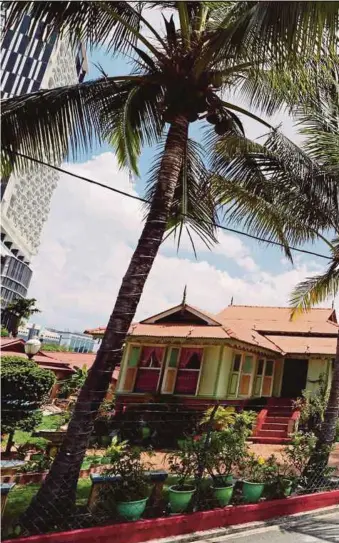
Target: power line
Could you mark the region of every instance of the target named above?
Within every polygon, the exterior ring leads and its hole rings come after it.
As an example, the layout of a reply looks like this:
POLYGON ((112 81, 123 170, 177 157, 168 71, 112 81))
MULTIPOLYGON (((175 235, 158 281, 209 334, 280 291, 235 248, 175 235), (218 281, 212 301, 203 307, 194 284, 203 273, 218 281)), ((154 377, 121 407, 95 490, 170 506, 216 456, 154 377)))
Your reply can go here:
MULTIPOLYGON (((126 197, 145 203, 150 203, 147 199, 123 191, 86 177, 68 171, 64 169, 35 158, 29 156, 25 154, 4 148, 8 153, 13 154, 39 164, 53 169, 59 172, 101 187, 126 197)), ((218 223, 214 223, 202 219, 202 222, 223 230, 273 245, 281 247, 285 247, 285 245, 279 242, 260 237, 225 226, 218 223)), ((304 249, 291 246, 287 249, 329 260, 333 260, 329 256, 304 249)), ((186 214, 181 214, 185 217, 190 217, 186 214)))

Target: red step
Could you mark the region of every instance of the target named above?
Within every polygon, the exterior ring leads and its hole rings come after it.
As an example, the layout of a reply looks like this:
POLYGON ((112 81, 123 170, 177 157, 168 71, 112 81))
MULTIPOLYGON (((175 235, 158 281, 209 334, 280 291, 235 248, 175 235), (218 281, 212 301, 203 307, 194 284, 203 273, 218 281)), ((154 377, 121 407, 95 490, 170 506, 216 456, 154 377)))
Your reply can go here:
POLYGON ((283 417, 287 418, 291 418, 291 417, 293 413, 291 410, 291 412, 287 411, 269 411, 267 415, 267 416, 271 418, 272 417, 279 417, 279 418, 283 417))
POLYGON ((286 437, 270 437, 256 436, 252 436, 249 440, 256 443, 269 444, 283 444, 288 443, 290 442, 290 438, 286 437))
POLYGON ((288 427, 288 422, 284 423, 278 423, 266 422, 262 425, 261 429, 264 430, 284 431, 287 431, 288 427))
POLYGON ((265 419, 265 423, 280 424, 288 424, 290 417, 277 417, 267 416, 265 419))
POLYGON ((287 406, 291 407, 293 403, 296 400, 293 398, 269 398, 267 405, 270 407, 275 406, 287 406))
POLYGON ((278 437, 276 438, 283 437, 287 437, 287 433, 286 430, 269 430, 265 429, 263 430, 259 430, 256 434, 256 436, 261 437, 278 437))

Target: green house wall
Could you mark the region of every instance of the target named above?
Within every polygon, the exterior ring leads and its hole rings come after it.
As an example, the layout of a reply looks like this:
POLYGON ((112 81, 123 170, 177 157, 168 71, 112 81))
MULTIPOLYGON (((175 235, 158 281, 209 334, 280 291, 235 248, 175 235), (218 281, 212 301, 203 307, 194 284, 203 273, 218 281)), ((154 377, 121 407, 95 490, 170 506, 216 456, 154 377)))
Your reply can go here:
POLYGON ((221 399, 227 397, 229 381, 232 366, 233 354, 233 349, 225 345, 221 354, 221 360, 218 380, 216 384, 216 397, 221 399))
POLYGON ((306 390, 310 392, 315 392, 317 389, 319 384, 318 382, 321 375, 323 374, 325 378, 330 379, 330 368, 331 370, 330 360, 320 359, 310 359, 308 363, 308 369, 306 386, 306 390))
MULTIPOLYGON (((195 398, 204 398, 209 397, 219 399, 236 399, 236 397, 228 395, 229 385, 235 349, 228 345, 205 345, 204 352, 197 393, 195 398)), ((320 358, 316 359, 311 358, 308 362, 308 368, 306 386, 307 391, 314 392, 318 389, 320 375, 324 374, 330 385, 331 377, 331 363, 330 359, 320 358)), ((124 385, 127 368, 132 345, 128 343, 124 351, 121 363, 120 373, 117 386, 117 392, 130 394, 133 391, 124 389, 124 385)), ((275 368, 272 392, 272 396, 278 397, 280 396, 284 367, 284 359, 277 359, 275 362, 275 368)), ((165 359, 166 361, 170 346, 167 345, 165 359)), ((254 363, 254 372, 256 367, 257 362, 254 363)), ((148 344, 157 344, 150 341, 148 344)))
POLYGON ((218 346, 209 346, 204 348, 204 352, 202 368, 198 389, 198 396, 214 396, 216 380, 217 381, 219 364, 220 354, 222 347, 218 346))

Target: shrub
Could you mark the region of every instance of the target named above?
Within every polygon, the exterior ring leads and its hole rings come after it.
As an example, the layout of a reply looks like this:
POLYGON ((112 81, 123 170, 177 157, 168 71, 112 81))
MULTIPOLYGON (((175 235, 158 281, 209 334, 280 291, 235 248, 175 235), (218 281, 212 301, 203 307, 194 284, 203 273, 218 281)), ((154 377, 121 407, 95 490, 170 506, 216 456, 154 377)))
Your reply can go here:
POLYGON ((302 397, 297 399, 294 403, 293 407, 300 410, 299 428, 307 433, 312 432, 317 436, 318 436, 324 417, 329 395, 329 388, 325 377, 322 373, 319 378, 319 385, 316 391, 313 392, 305 390, 302 393, 302 397))
POLYGON ((8 332, 7 328, 1 326, 1 337, 7 337, 9 336, 9 332, 8 332))
POLYGON ((206 470, 216 483, 224 481, 228 476, 233 474, 237 469, 239 465, 248 455, 248 447, 246 443, 249 433, 246 427, 243 427, 242 430, 232 427, 220 432, 213 432, 210 437, 207 450, 206 461, 206 470))
POLYGON ((212 429, 217 430, 224 430, 228 427, 234 423, 235 417, 235 411, 234 407, 223 407, 219 406, 214 414, 215 407, 212 406, 206 410, 201 420, 201 425, 206 426, 212 425, 212 429))
POLYGON ((107 450, 107 455, 111 455, 112 461, 115 465, 104 474, 118 476, 119 479, 109 491, 110 496, 115 502, 124 501, 136 501, 147 497, 150 492, 149 481, 145 473, 145 469, 149 468, 149 465, 141 461, 141 449, 133 447, 127 447, 127 443, 118 443, 116 442, 114 446, 107 450))
POLYGON ((15 430, 32 431, 35 427, 42 419, 42 412, 40 408, 47 399, 49 392, 55 381, 55 376, 51 371, 42 369, 33 361, 27 360, 21 357, 8 357, 4 356, 2 359, 1 370, 1 389, 2 395, 1 399, 2 411, 2 433, 9 434, 6 451, 9 452, 13 443, 13 438, 15 430))
POLYGON ((176 485, 179 489, 183 489, 187 486, 188 480, 193 478, 193 477, 201 479, 206 468, 206 462, 208 451, 205 435, 194 438, 188 439, 183 442, 180 449, 167 455, 167 458, 170 472, 178 478, 176 485))
POLYGON ((49 343, 42 343, 41 350, 40 348, 41 351, 50 352, 73 352, 73 350, 72 348, 57 344, 49 343))
POLYGON ((290 444, 286 446, 284 451, 284 455, 288 462, 300 477, 304 472, 311 456, 316 447, 317 439, 314 433, 311 432, 307 433, 297 432, 293 434, 290 444))

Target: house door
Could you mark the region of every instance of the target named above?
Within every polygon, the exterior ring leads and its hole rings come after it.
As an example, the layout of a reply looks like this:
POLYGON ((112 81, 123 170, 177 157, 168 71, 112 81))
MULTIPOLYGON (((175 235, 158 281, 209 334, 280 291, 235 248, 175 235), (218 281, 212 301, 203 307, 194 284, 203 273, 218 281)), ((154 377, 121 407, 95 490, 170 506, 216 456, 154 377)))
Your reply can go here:
POLYGON ((283 378, 282 382, 281 397, 290 398, 296 398, 301 396, 301 392, 306 388, 306 383, 308 367, 308 360, 300 359, 285 359, 284 364, 283 378))

